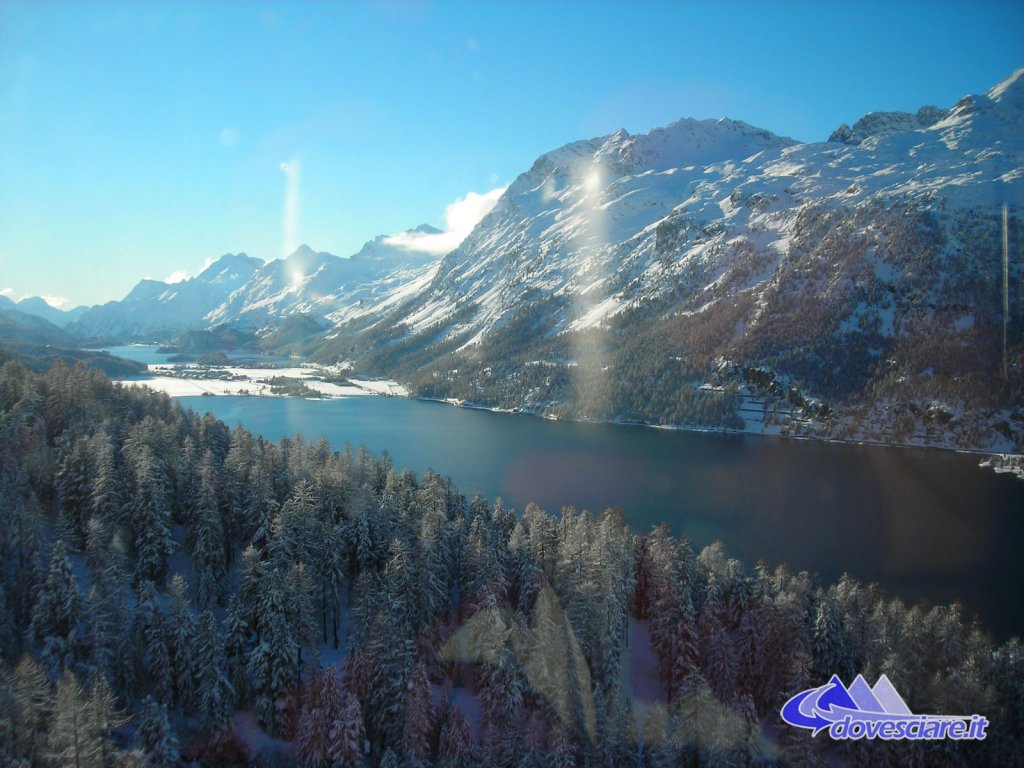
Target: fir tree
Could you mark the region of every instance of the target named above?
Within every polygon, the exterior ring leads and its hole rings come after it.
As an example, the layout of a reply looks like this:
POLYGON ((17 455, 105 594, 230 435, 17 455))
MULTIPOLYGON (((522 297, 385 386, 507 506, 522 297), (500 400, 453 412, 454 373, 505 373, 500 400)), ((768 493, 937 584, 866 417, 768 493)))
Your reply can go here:
POLYGON ((91 463, 89 457, 89 439, 81 438, 73 441, 69 449, 65 446, 55 479, 61 505, 61 519, 64 527, 72 541, 80 545, 85 538, 92 489, 91 484, 91 463))
POLYGON ((169 630, 167 634, 170 663, 173 676, 173 701, 184 711, 190 711, 194 708, 197 676, 197 658, 195 650, 195 620, 188 596, 187 580, 180 574, 176 574, 172 577, 169 590, 170 606, 167 625, 169 630))
POLYGON ((158 603, 155 588, 152 582, 144 581, 139 590, 134 632, 136 639, 135 646, 140 653, 137 666, 140 674, 147 671, 157 697, 165 704, 173 702, 174 682, 175 678, 170 655, 168 632, 164 615, 158 603))
POLYGON ((147 696, 142 703, 139 723, 136 734, 147 759, 147 764, 153 768, 175 768, 179 765, 180 759, 178 740, 169 723, 166 708, 151 697, 147 696))
POLYGON ((275 575, 263 589, 260 613, 260 638, 249 658, 249 671, 252 676, 256 699, 256 711, 260 722, 273 737, 279 734, 283 726, 283 718, 287 697, 297 682, 298 648, 288 624, 288 615, 279 576, 275 575))
POLYGON ((211 612, 205 610, 198 618, 193 646, 194 658, 193 665, 196 677, 196 709, 201 728, 208 732, 218 730, 229 719, 233 709, 234 693, 225 671, 224 644, 215 618, 211 612))
POLYGON ((431 746, 431 736, 434 726, 434 714, 426 665, 419 660, 414 666, 410 677, 402 742, 403 753, 414 758, 424 760, 430 756, 431 746))
POLYGON ((166 573, 166 559, 173 552, 175 544, 171 532, 171 504, 169 484, 164 469, 148 446, 143 446, 134 462, 135 489, 131 506, 131 524, 137 560, 136 567, 136 579, 160 581, 166 573))
POLYGON ((353 768, 358 765, 364 742, 364 724, 362 712, 358 701, 352 693, 343 689, 341 695, 339 714, 331 727, 329 739, 331 745, 329 753, 331 758, 336 764, 345 768, 353 768))
POLYGON ((222 600, 226 570, 223 523, 217 499, 212 453, 207 450, 199 467, 199 480, 190 516, 191 528, 192 558, 196 576, 196 602, 199 608, 205 608, 222 600))
POLYGON ((72 661, 76 643, 77 628, 80 616, 80 599, 76 582, 63 540, 58 540, 54 545, 51 555, 49 572, 32 611, 32 617, 29 634, 33 642, 43 645, 46 663, 51 670, 58 671, 67 667, 72 661))

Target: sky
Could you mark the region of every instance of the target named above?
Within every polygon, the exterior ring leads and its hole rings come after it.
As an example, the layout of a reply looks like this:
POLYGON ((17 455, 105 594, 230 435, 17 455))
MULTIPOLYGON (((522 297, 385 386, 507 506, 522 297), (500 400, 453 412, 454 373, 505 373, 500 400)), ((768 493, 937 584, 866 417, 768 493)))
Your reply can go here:
POLYGON ((1024 64, 1024 3, 1014 2, 592 2, 228 2, 0 2, 0 293, 14 299, 39 294, 67 307, 122 298, 141 277, 182 279, 223 253, 243 251, 266 260, 281 257, 301 243, 346 257, 379 234, 393 235, 426 222, 447 232, 428 244, 440 250, 457 241, 507 186, 541 154, 571 141, 627 130, 636 134, 683 117, 731 117, 802 141, 823 141, 840 124, 879 110, 914 111, 925 103, 948 107, 967 93, 982 93, 1024 64))

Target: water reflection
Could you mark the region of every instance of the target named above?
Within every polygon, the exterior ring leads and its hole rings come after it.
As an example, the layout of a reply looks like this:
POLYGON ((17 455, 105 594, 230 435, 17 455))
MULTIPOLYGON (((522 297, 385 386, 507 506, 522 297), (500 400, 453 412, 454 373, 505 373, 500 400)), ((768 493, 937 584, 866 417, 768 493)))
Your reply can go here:
POLYGON ((863 582, 875 582, 911 603, 924 598, 936 603, 964 602, 968 614, 979 613, 986 627, 1001 635, 1024 633, 1024 561, 1017 552, 1024 535, 1024 482, 977 468, 977 458, 948 452, 841 445, 588 424, 554 423, 535 418, 457 409, 445 405, 390 398, 355 398, 322 402, 268 398, 183 398, 184 404, 246 426, 273 439, 300 433, 311 441, 325 435, 336 448, 346 440, 376 452, 388 450, 396 466, 422 471, 429 467, 448 473, 469 497, 476 488, 520 510, 531 500, 555 515, 565 504, 598 512, 608 506, 622 507, 631 526, 642 531, 662 521, 688 536, 699 549, 720 538, 729 553, 751 567, 759 558, 818 573, 828 582, 847 572, 863 582))

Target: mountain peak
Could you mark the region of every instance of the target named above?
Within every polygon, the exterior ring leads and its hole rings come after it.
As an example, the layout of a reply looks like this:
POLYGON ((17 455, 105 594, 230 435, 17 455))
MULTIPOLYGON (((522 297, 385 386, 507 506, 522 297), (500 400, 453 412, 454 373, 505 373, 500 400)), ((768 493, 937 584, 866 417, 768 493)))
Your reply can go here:
POLYGON ((204 280, 213 279, 231 269, 244 268, 253 271, 263 265, 263 260, 249 256, 243 252, 238 253, 226 253, 214 261, 200 272, 196 279, 204 280))
POLYGON ((297 257, 313 255, 317 255, 317 252, 307 244, 303 243, 286 258, 290 259, 294 257, 297 257))
POLYGON ((610 159, 616 168, 626 173, 642 169, 664 170, 695 165, 704 165, 735 157, 745 157, 767 149, 781 149, 796 142, 743 122, 727 118, 699 120, 692 118, 683 118, 663 127, 655 128, 645 134, 631 135, 622 129, 606 139, 595 157, 601 160, 610 159))
POLYGON ((1024 66, 1014 72, 1008 77, 992 88, 988 93, 987 96, 995 102, 1004 103, 1014 103, 1019 106, 1024 102, 1024 66))
POLYGON ((439 234, 443 231, 427 223, 423 223, 411 230, 407 230, 410 232, 428 234, 439 234))
POLYGON ((852 127, 844 123, 829 136, 828 142, 858 146, 868 138, 885 136, 915 130, 921 130, 931 127, 946 116, 946 111, 934 106, 923 106, 914 114, 896 111, 871 112, 858 120, 852 127))

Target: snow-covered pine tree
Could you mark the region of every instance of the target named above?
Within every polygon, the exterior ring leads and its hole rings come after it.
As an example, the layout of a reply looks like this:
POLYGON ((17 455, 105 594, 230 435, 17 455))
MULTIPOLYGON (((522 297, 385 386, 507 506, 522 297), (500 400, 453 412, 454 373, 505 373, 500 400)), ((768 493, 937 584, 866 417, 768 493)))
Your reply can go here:
POLYGON ((339 713, 331 728, 329 737, 330 745, 329 756, 341 768, 356 768, 359 764, 365 738, 365 731, 363 715, 357 698, 350 692, 341 688, 339 713))
POLYGON ((402 751, 407 755, 424 761, 430 757, 432 737, 435 723, 435 717, 426 665, 423 661, 419 660, 414 665, 410 676, 402 741, 402 751))
POLYGON ((68 446, 66 440, 62 441, 61 456, 55 478, 60 504, 62 526, 71 540, 80 545, 84 542, 90 509, 89 501, 92 493, 91 481, 92 471, 89 450, 91 442, 88 438, 81 437, 74 440, 68 446))
POLYGON ((195 588, 196 605, 201 609, 220 603, 224 593, 226 565, 222 514, 218 504, 213 453, 207 451, 198 465, 198 481, 189 518, 191 531, 190 539, 196 583, 195 588))
POLYGON ((261 587, 259 614, 260 622, 260 637, 249 658, 248 668, 253 680, 257 718, 269 734, 276 737, 281 732, 287 697, 297 682, 298 648, 289 625, 281 577, 275 570, 268 574, 261 587))
POLYGON ((171 499, 169 483, 165 468, 148 446, 143 445, 134 458, 134 491, 131 498, 130 515, 134 546, 136 554, 136 580, 147 579, 160 582, 166 573, 166 559, 174 551, 175 543, 171 533, 171 499))
POLYGON ((172 578, 169 586, 168 641, 168 648, 173 677, 173 700, 178 708, 185 712, 194 710, 197 677, 195 645, 195 619, 188 596, 189 589, 187 581, 183 575, 176 573, 172 578))
POLYGON ((303 768, 317 768, 329 764, 327 756, 327 736, 330 728, 327 721, 331 711, 322 709, 321 696, 325 673, 309 678, 304 685, 303 700, 296 729, 295 744, 296 757, 303 768))
POLYGON ((247 666, 247 659, 252 633, 249 623, 239 605, 237 592, 230 598, 224 620, 224 638, 225 672, 233 691, 232 704, 239 705, 249 699, 249 684, 247 666))
POLYGON ((31 641, 44 647, 43 660, 52 673, 57 673, 72 663, 81 608, 78 588, 64 542, 58 539, 52 549, 48 574, 32 610, 32 618, 28 633, 31 641))
POLYGON ((224 643, 215 617, 211 611, 203 611, 198 617, 193 645, 195 680, 195 697, 196 711, 202 730, 208 732, 217 731, 229 719, 233 711, 234 693, 225 671, 224 643))
POLYGON ((123 502, 123 486, 117 464, 113 440, 108 432, 104 430, 93 436, 91 449, 93 468, 89 500, 93 516, 98 517, 114 528, 129 523, 123 502))
POLYGON ((165 704, 173 703, 174 676, 169 647, 169 641, 166 620, 157 599, 156 591, 152 582, 144 580, 138 591, 134 630, 136 652, 138 656, 136 667, 139 673, 140 682, 144 675, 149 677, 156 696, 165 704))
POLYGON ((177 768, 180 762, 180 756, 178 739, 170 725, 167 712, 163 705, 148 695, 143 701, 136 735, 147 758, 147 764, 153 768, 177 768))
POLYGON ((478 750, 471 726, 459 709, 449 702, 446 707, 442 723, 439 740, 439 764, 451 768, 468 768, 474 764, 478 757, 478 750))
POLYGON ((284 582, 285 602, 287 613, 287 620, 298 648, 298 658, 297 663, 300 669, 303 665, 303 646, 308 647, 314 655, 318 653, 318 622, 313 600, 313 583, 304 561, 298 561, 291 565, 285 576, 284 582))

